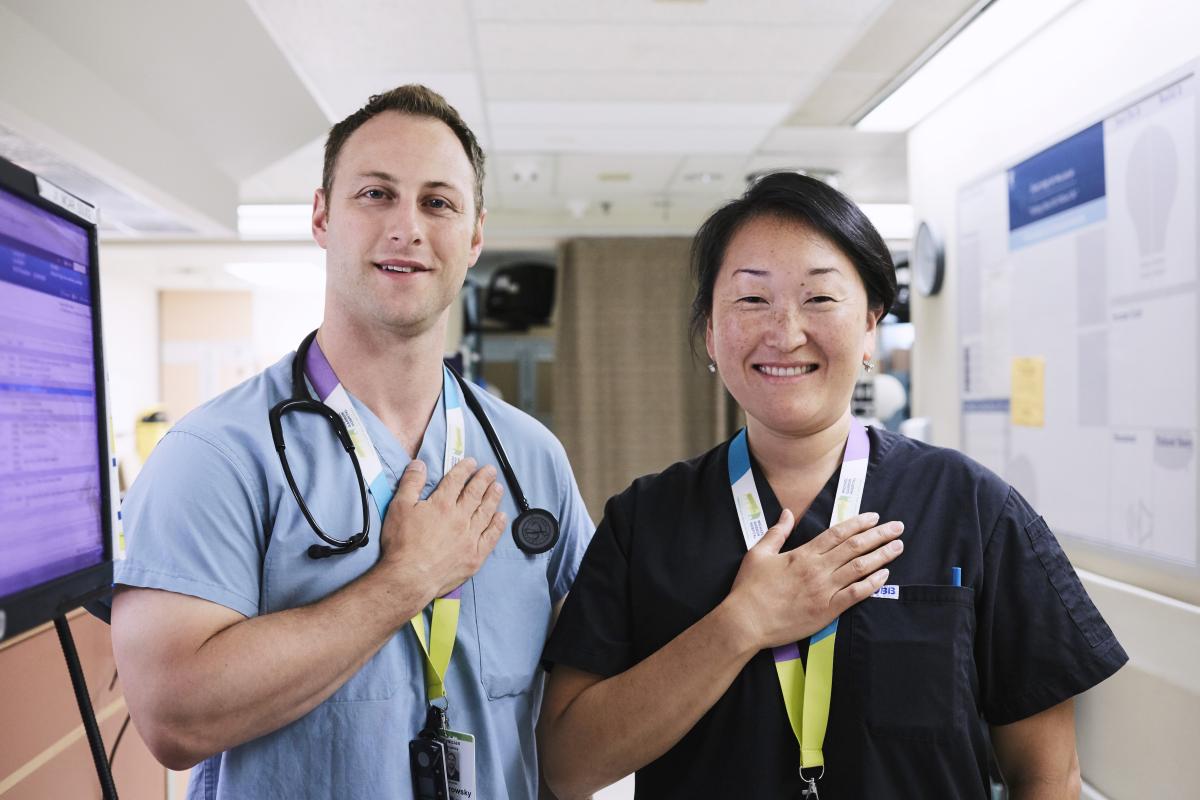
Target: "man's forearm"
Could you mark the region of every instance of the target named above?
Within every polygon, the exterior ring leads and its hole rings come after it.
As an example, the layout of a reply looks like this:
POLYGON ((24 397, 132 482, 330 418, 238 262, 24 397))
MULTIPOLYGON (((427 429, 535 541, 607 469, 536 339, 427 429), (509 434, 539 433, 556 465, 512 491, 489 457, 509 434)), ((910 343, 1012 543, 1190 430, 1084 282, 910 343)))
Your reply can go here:
MULTIPOLYGON (((150 655, 166 666, 152 676, 145 670, 131 670, 139 685, 127 691, 135 722, 161 762, 179 770, 214 754, 281 728, 317 707, 361 668, 405 622, 420 611, 429 600, 414 588, 407 588, 373 571, 318 603, 252 618, 240 618, 207 638, 192 653, 176 649, 150 655)), ((137 607, 126 610, 130 616, 137 614, 137 607)), ((123 623, 138 624, 127 616, 123 623)), ((175 598, 197 603, 196 598, 175 598)))

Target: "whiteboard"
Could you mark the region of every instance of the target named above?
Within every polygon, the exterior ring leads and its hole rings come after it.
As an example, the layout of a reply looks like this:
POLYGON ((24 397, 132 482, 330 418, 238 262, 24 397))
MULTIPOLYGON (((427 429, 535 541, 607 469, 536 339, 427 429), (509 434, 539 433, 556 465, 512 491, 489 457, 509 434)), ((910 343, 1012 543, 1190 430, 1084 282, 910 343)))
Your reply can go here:
POLYGON ((1062 536, 1153 561, 1195 569, 1198 559, 1196 438, 1200 415, 1197 392, 1200 328, 1197 322, 1200 230, 1197 118, 1200 104, 1196 63, 1162 80, 1041 149, 962 187, 957 197, 958 338, 962 450, 1013 484, 1062 536))

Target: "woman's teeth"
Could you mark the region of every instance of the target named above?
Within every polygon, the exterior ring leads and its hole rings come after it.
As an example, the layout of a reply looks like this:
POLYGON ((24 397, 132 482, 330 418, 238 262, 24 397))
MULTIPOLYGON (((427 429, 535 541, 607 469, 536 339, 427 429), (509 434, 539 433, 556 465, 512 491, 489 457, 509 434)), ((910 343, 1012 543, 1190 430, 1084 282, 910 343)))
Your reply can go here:
POLYGON ((769 376, 776 377, 791 377, 809 373, 817 369, 817 365, 812 364, 796 367, 777 367, 762 365, 756 367, 759 371, 769 376))

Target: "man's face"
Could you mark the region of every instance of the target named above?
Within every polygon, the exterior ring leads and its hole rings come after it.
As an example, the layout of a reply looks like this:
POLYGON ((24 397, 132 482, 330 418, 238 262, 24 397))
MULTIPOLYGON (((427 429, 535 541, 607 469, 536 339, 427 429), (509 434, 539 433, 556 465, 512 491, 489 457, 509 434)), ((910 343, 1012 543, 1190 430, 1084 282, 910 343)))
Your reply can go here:
POLYGON ((483 211, 477 215, 473 200, 474 172, 461 143, 448 126, 439 120, 387 111, 373 117, 352 133, 339 154, 328 198, 318 189, 314 200, 313 236, 327 254, 326 315, 342 316, 348 324, 380 325, 408 335, 422 333, 442 319, 462 287, 467 269, 477 261, 482 245, 483 211))

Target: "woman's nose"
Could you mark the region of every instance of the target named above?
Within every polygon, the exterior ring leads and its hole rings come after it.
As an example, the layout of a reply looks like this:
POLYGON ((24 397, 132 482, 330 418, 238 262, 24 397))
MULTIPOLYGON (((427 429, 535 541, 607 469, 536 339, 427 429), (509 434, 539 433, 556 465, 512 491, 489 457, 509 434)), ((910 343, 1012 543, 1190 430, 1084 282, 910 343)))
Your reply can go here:
POLYGON ((768 332, 767 343, 780 351, 787 352, 797 349, 807 343, 807 326, 804 314, 797 309, 785 308, 776 311, 773 317, 771 327, 768 332))

